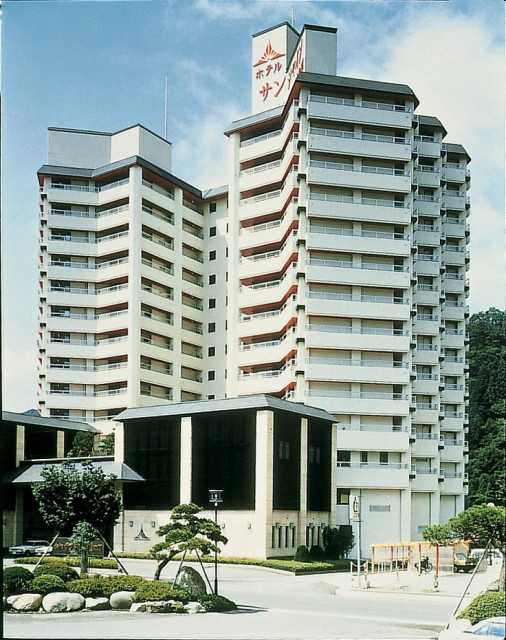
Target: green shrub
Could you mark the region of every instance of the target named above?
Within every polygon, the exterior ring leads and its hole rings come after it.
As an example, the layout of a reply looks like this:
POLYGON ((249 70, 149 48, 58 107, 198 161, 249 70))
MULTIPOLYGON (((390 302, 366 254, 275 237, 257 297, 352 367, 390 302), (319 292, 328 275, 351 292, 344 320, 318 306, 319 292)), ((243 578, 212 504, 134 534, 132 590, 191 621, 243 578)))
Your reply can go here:
POLYGON ((33 575, 31 571, 23 567, 11 566, 4 569, 3 574, 3 582, 4 594, 8 596, 14 594, 25 593, 29 591, 33 579, 33 575))
POLYGON ((305 545, 301 545, 297 547, 296 552, 294 558, 295 561, 300 562, 309 562, 310 560, 310 555, 308 550, 306 546, 305 545))
POLYGON ((229 611, 237 609, 237 605, 232 601, 225 597, 219 595, 209 594, 199 598, 199 602, 200 602, 207 612, 222 612, 229 611))
POLYGON ((137 602, 141 602, 163 600, 175 600, 185 604, 190 601, 190 597, 187 591, 178 587, 174 587, 170 584, 158 581, 146 581, 135 590, 134 601, 137 602))
POLYGON ((104 579, 99 576, 92 576, 92 577, 73 580, 66 584, 66 590, 73 593, 78 593, 85 597, 104 597, 104 579))
POLYGON ((29 589, 35 593, 46 595, 55 592, 62 592, 66 591, 65 583, 62 579, 55 575, 46 575, 42 574, 34 578, 29 589))
POLYGON ((476 597, 463 611, 458 617, 461 618, 466 618, 470 620, 471 624, 475 624, 480 621, 487 618, 501 616, 505 616, 505 602, 504 593, 498 592, 487 592, 476 597))
POLYGON ((33 572, 34 577, 42 575, 51 575, 59 577, 65 582, 78 579, 79 575, 77 571, 67 564, 54 562, 43 563, 36 568, 33 572))
MULTIPOLYGON (((62 563, 74 567, 80 567, 80 558, 74 557, 63 557, 47 556, 42 559, 41 564, 50 563, 62 563)), ((114 559, 90 558, 88 562, 89 567, 93 568, 116 569, 118 565, 114 559)), ((36 564, 39 562, 39 558, 35 557, 22 557, 14 559, 14 564, 36 564)))
POLYGON ((69 592, 79 593, 85 597, 110 597, 114 592, 121 591, 134 591, 142 585, 149 582, 144 578, 140 576, 92 576, 70 581, 66 586, 69 592))
POLYGON ((318 545, 314 545, 310 547, 309 556, 310 560, 324 560, 325 558, 325 553, 323 549, 318 545))

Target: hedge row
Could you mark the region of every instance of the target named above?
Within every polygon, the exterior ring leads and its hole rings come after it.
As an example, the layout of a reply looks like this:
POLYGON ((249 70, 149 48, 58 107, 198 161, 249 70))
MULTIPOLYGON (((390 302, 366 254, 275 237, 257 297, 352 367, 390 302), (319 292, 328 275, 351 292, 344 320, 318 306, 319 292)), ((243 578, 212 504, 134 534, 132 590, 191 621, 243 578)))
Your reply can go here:
MULTIPOLYGON (((72 567, 80 567, 80 559, 76 557, 65 557, 47 556, 42 559, 41 564, 48 563, 63 563, 72 567)), ((89 558, 88 562, 89 568, 117 569, 117 565, 116 560, 112 559, 89 558)), ((29 557, 18 557, 14 559, 14 564, 23 564, 34 565, 39 562, 40 558, 31 556, 29 557)))
MULTIPOLYGON (((250 565, 276 569, 298 573, 320 571, 349 571, 349 560, 324 560, 320 561, 310 560, 303 562, 288 558, 283 558, 265 559, 241 557, 219 556, 218 563, 223 564, 250 565)), ((134 559, 154 559, 149 553, 133 552, 120 552, 116 554, 119 558, 134 559)), ((214 557, 209 556, 201 558, 205 562, 214 562, 214 557)), ((198 561, 197 557, 186 556, 186 560, 191 561, 198 561)), ((175 560, 180 559, 176 555, 175 560)))

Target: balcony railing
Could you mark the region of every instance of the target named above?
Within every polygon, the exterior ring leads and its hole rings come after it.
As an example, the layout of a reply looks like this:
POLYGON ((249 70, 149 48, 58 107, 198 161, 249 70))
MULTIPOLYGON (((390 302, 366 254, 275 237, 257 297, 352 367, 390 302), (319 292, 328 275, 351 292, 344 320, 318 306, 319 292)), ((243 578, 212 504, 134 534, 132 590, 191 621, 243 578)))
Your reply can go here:
POLYGON ((328 193, 315 192, 311 191, 309 200, 347 203, 352 204, 359 204, 375 206, 380 206, 398 208, 406 208, 404 200, 391 200, 379 198, 375 198, 363 197, 356 202, 352 196, 339 195, 328 193))
POLYGON ((408 469, 408 463, 392 462, 385 463, 377 462, 358 462, 338 461, 336 465, 340 468, 367 469, 382 469, 387 471, 394 470, 403 470, 408 469))
POLYGON ((361 335, 376 335, 399 336, 409 336, 408 332, 401 329, 373 328, 362 328, 359 330, 353 330, 350 326, 315 324, 306 324, 306 330, 316 332, 321 331, 333 333, 360 334, 361 335))
POLYGON ((263 172, 270 169, 276 168, 280 166, 282 161, 281 159, 275 161, 266 163, 259 165, 254 166, 250 168, 241 170, 240 172, 240 176, 256 174, 257 173, 263 172))
POLYGON ((381 110, 405 112, 411 110, 404 105, 399 105, 395 104, 363 100, 357 104, 353 98, 344 98, 333 96, 327 96, 315 94, 311 94, 309 97, 309 101, 350 106, 360 108, 367 108, 381 110))
POLYGON ((338 268, 358 269, 365 270, 393 271, 396 272, 409 272, 409 267, 405 267, 401 265, 374 263, 363 263, 359 265, 354 264, 350 261, 336 260, 330 259, 310 258, 308 264, 315 266, 320 266, 338 268))
POLYGON ((281 135, 282 130, 280 129, 275 131, 261 135, 241 141, 240 147, 244 147, 264 141, 281 135))
POLYGON ((406 394, 400 393, 356 391, 344 391, 314 390, 310 389, 308 395, 313 396, 327 397, 344 398, 369 399, 392 400, 408 400, 408 396, 406 394))
POLYGON ((170 224, 174 224, 174 217, 171 211, 167 213, 167 214, 143 205, 142 207, 142 211, 159 219, 170 224))
POLYGON ((145 179, 143 179, 142 184, 147 187, 172 199, 174 199, 174 195, 173 190, 170 190, 166 189, 159 185, 155 183, 153 183, 145 179))
POLYGON ((283 366, 283 367, 276 369, 257 371, 253 372, 243 371, 238 372, 238 379, 253 378, 270 378, 279 376, 288 369, 293 369, 295 365, 295 361, 290 361, 283 366))
POLYGON ((333 366, 373 367, 388 368, 408 368, 408 364, 396 361, 381 361, 369 359, 363 359, 359 361, 354 361, 350 359, 333 359, 329 358, 312 356, 305 359, 306 364, 321 364, 333 366))
POLYGON ((331 161, 321 161, 311 159, 309 165, 311 167, 354 172, 367 173, 371 173, 387 175, 404 176, 410 176, 409 172, 403 169, 399 169, 392 167, 386 167, 362 165, 358 168, 351 163, 339 163, 331 161))
POLYGON ((403 240, 407 240, 410 239, 402 233, 373 231, 365 230, 360 231, 345 227, 331 226, 311 225, 310 230, 311 233, 322 234, 330 234, 368 238, 403 240))
POLYGON ((331 137, 336 137, 359 140, 374 142, 383 142, 407 145, 406 139, 404 137, 400 137, 388 135, 380 135, 365 133, 360 134, 350 131, 335 129, 331 129, 316 127, 311 127, 309 133, 313 135, 321 135, 331 137))

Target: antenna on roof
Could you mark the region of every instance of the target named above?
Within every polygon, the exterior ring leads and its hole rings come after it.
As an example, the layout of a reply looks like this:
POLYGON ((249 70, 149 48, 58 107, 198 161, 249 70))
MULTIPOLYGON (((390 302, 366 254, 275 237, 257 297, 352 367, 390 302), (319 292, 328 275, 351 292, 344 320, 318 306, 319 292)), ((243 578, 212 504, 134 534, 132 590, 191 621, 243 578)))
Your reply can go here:
POLYGON ((165 91, 164 112, 164 137, 166 141, 167 139, 167 130, 168 124, 167 126, 168 108, 168 77, 166 73, 165 78, 165 91))
POLYGON ((292 17, 291 24, 292 22, 292 27, 295 28, 295 4, 292 4, 292 17))

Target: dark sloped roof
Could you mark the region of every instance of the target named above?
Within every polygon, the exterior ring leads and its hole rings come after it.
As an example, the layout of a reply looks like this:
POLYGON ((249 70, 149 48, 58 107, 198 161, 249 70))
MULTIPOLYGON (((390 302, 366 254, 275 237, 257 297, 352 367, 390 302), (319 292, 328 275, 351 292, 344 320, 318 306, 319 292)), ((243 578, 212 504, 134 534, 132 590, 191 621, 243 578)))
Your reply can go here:
POLYGON ((415 101, 415 106, 419 104, 416 96, 412 89, 407 85, 387 82, 338 76, 302 72, 297 77, 297 81, 309 84, 321 84, 339 88, 347 88, 362 89, 370 91, 375 91, 383 93, 388 93, 406 95, 412 96, 415 101))
POLYGON ((437 117, 431 116, 421 115, 417 114, 417 117, 420 124, 432 126, 443 129, 445 136, 447 132, 444 126, 441 122, 437 117))
MULTIPOLYGON (((65 460, 59 459, 37 460, 25 463, 3 478, 3 482, 17 485, 38 483, 42 481, 42 477, 41 472, 44 467, 52 465, 62 465, 65 460)), ((120 463, 116 462, 112 459, 91 459, 93 467, 102 469, 105 475, 116 475, 116 479, 123 482, 135 482, 144 481, 144 478, 124 463, 120 463)), ((83 468, 82 462, 76 461, 74 463, 79 470, 83 468)), ((73 462, 72 458, 66 460, 73 462)))
POLYGON ((273 409, 298 414, 304 417, 318 418, 330 422, 336 422, 335 418, 327 412, 321 409, 300 403, 283 400, 267 394, 257 394, 224 399, 192 401, 188 402, 141 407, 126 409, 114 418, 119 421, 175 416, 187 416, 195 414, 208 413, 246 409, 273 409))
POLYGON ((283 113, 284 106, 278 106, 278 107, 248 116, 232 122, 230 126, 224 131, 225 135, 228 135, 245 127, 261 123, 268 120, 278 117, 283 113))
POLYGON ((471 160, 470 156, 466 150, 461 144, 451 143, 443 143, 443 150, 445 150, 448 152, 464 154, 469 159, 467 160, 471 160))
POLYGON ((83 431, 98 433, 99 431, 94 427, 84 422, 65 420, 56 418, 44 417, 6 411, 2 411, 2 421, 15 424, 37 426, 43 428, 51 428, 64 430, 83 431))
POLYGON ((228 194, 228 185, 223 185, 218 187, 209 189, 202 192, 202 197, 207 200, 213 198, 217 198, 228 194))

